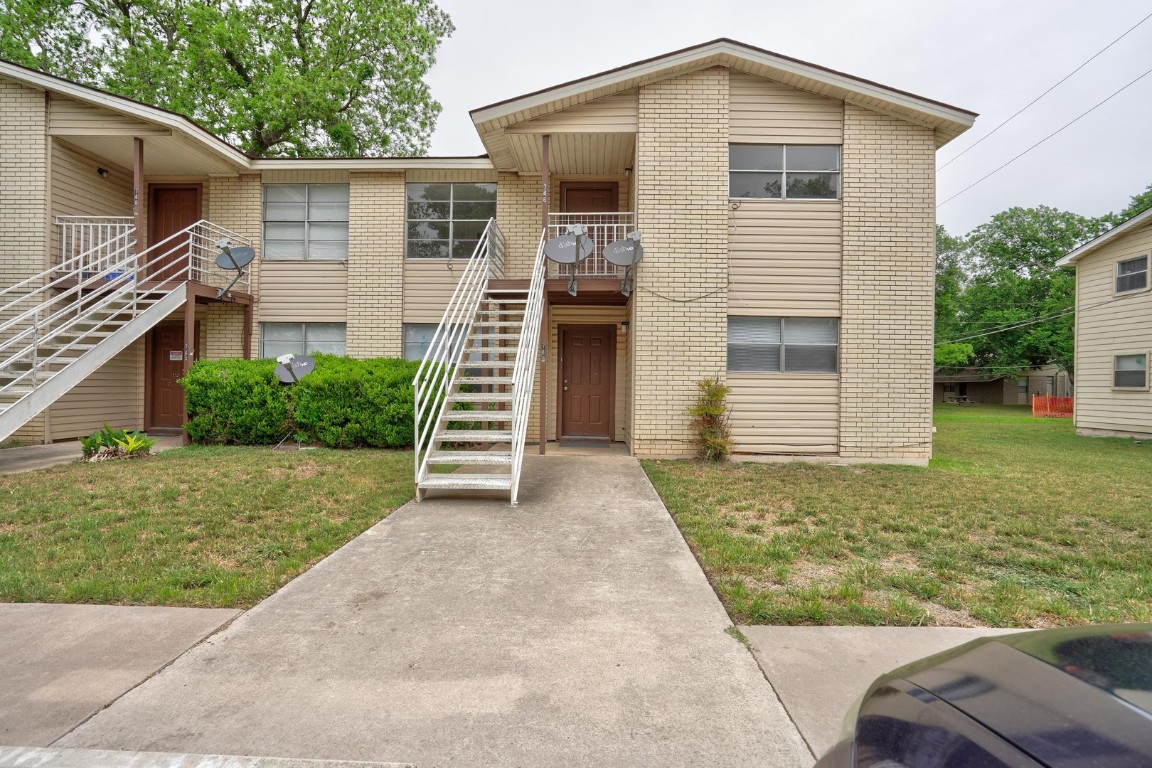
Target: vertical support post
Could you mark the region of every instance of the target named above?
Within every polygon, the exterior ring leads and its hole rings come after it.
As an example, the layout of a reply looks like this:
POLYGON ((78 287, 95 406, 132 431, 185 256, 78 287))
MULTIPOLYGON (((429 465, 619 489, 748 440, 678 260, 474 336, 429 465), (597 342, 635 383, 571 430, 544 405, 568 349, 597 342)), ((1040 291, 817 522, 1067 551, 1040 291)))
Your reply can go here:
MULTIPOLYGON (((542 228, 546 236, 549 219, 550 134, 543 134, 542 139, 541 166, 542 179, 541 218, 542 228)), ((541 383, 539 401, 539 455, 546 455, 547 418, 548 362, 545 353, 545 359, 541 360, 541 383)), ((545 281, 542 317, 539 342, 542 349, 546 351, 550 336, 550 304, 547 294, 547 281, 545 281)))
POLYGON ((144 222, 143 193, 144 182, 143 175, 143 139, 139 137, 134 137, 133 166, 133 213, 135 233, 135 242, 134 253, 140 253, 143 249, 143 226, 144 222))
POLYGON ((254 304, 251 302, 243 305, 244 309, 244 315, 242 335, 243 357, 247 360, 252 360, 252 335, 254 316, 254 304))
POLYGON ((542 139, 541 168, 542 178, 542 200, 541 215, 542 227, 546 229, 548 224, 550 199, 549 201, 549 182, 550 138, 550 134, 543 134, 542 139))
MULTIPOLYGON (((186 377, 191 369, 195 352, 195 328, 196 306, 195 295, 187 285, 183 289, 187 292, 184 307, 183 373, 186 377)), ((187 424, 188 420, 187 398, 186 394, 182 399, 182 424, 187 424)), ((184 445, 190 444, 190 436, 185 428, 182 436, 184 445)))
MULTIPOLYGON (((546 357, 540 361, 541 379, 539 402, 539 455, 546 455, 548 372, 549 361, 546 357)), ((550 302, 545 288, 545 293, 540 330, 540 344, 546 351, 550 338, 550 302)))

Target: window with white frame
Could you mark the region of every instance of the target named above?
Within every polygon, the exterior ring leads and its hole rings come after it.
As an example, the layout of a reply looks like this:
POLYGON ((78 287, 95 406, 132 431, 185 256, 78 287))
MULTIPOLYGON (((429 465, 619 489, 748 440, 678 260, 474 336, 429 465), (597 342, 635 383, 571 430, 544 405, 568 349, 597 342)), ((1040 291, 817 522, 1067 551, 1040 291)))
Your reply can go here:
POLYGON ((346 260, 348 256, 349 184, 265 184, 264 189, 264 227, 263 258, 276 260, 346 260))
POLYGON ((310 322, 261 322, 261 357, 274 358, 287 353, 298 355, 321 353, 336 355, 346 355, 346 323, 310 322))
POLYGON ((1114 357, 1114 377, 1113 386, 1117 388, 1147 389, 1148 385, 1148 354, 1134 354, 1132 355, 1119 355, 1114 357))
POLYGON ((1146 289, 1149 284, 1149 257, 1145 255, 1135 258, 1119 261, 1116 266, 1116 288, 1116 293, 1146 289))
POLYGON ((471 258, 489 220, 496 216, 497 183, 408 183, 406 187, 407 213, 407 257, 412 258, 447 258, 450 254, 455 258, 471 258))
POLYGON ((731 144, 729 148, 730 182, 730 198, 803 199, 838 199, 840 195, 840 169, 841 147, 836 145, 731 144))
POLYGON ((767 317, 729 316, 728 321, 728 371, 741 372, 812 372, 835 373, 838 369, 838 342, 839 322, 837 318, 815 317, 767 317))
MULTIPOLYGON (((404 327, 404 360, 423 360, 427 352, 437 329, 439 325, 434 322, 405 322, 404 327)), ((460 328, 456 342, 456 349, 462 349, 465 340, 462 326, 449 326, 445 333, 452 334, 454 328, 460 328)), ((450 353, 450 357, 456 358, 455 353, 450 353)))

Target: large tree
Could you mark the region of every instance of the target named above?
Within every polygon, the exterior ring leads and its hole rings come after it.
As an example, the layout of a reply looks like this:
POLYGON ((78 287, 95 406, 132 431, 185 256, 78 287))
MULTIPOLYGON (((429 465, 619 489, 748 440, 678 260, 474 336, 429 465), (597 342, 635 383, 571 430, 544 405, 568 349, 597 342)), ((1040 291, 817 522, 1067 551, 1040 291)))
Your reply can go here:
POLYGON ((0 58, 186 114, 254 156, 408 155, 424 153, 440 109, 423 81, 440 41, 454 30, 448 16, 429 0, 0 0, 0 58))

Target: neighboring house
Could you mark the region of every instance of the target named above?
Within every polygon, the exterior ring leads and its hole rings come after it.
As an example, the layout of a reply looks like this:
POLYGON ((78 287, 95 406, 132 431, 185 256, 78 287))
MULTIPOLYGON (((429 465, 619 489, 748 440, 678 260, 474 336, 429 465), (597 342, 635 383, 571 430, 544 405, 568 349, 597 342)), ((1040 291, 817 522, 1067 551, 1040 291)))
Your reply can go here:
MULTIPOLYGON (((525 328, 543 328, 543 355, 522 355, 517 377, 534 371, 536 382, 526 440, 578 438, 621 441, 637 456, 687 456, 694 451, 689 409, 700 378, 721 377, 731 386, 731 420, 736 454, 782 454, 925 464, 931 453, 935 150, 972 126, 971 112, 729 40, 718 40, 475 110, 470 114, 488 155, 468 158, 252 159, 180 116, 8 64, 0 64, 0 197, 0 280, 7 286, 111 238, 112 244, 83 257, 97 266, 115 262, 129 238, 148 245, 140 285, 165 298, 165 312, 134 306, 129 314, 146 318, 119 336, 117 353, 82 376, 59 375, 61 394, 19 429, 23 439, 50 441, 82 435, 103 422, 150 429, 179 427, 183 405, 175 378, 195 358, 329 351, 360 357, 423 355, 477 243, 485 241, 486 291, 520 292, 525 328), (567 268, 550 265, 545 280, 529 290, 543 234, 552 237, 576 222, 588 225, 598 251, 579 268, 577 296, 568 295, 567 268), (216 297, 229 273, 208 266, 224 236, 257 252, 249 280, 216 297), (629 296, 620 291, 623 272, 603 259, 603 246, 639 229, 645 254, 629 296), (172 276, 190 255, 193 279, 185 285, 172 276), (176 231, 184 233, 158 249, 153 245, 176 231)), ((98 273, 72 262, 74 283, 98 273)), ((460 327, 481 327, 481 315, 465 314, 460 327)))
POLYGON ((1067 373, 1054 364, 1024 370, 1018 375, 1008 376, 992 373, 976 368, 938 369, 935 375, 933 401, 941 403, 969 403, 1019 405, 1029 405, 1033 395, 1048 395, 1058 397, 1071 397, 1073 388, 1071 380, 1067 373))
POLYGON ((1074 396, 1075 422, 1078 434, 1092 436, 1115 436, 1152 437, 1152 396, 1149 371, 1152 352, 1152 283, 1149 276, 1152 258, 1152 209, 1134 217, 1068 254, 1057 263, 1061 266, 1074 266, 1076 271, 1075 342, 1076 391, 1074 396))

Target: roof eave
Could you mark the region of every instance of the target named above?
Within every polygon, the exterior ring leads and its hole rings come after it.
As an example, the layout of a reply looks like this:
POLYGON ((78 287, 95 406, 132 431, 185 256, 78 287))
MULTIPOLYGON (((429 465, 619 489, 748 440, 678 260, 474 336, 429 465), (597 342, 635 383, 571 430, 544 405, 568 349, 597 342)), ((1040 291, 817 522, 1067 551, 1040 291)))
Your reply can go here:
POLYGON ((1056 266, 1066 266, 1073 265, 1081 259, 1102 247, 1117 237, 1135 229, 1152 219, 1152 209, 1149 209, 1112 228, 1103 234, 1067 254, 1056 262, 1056 266))
POLYGON ((412 158, 264 158, 251 160, 249 166, 252 171, 273 170, 314 170, 318 169, 359 171, 380 170, 495 170, 495 166, 488 157, 414 157, 412 158))

